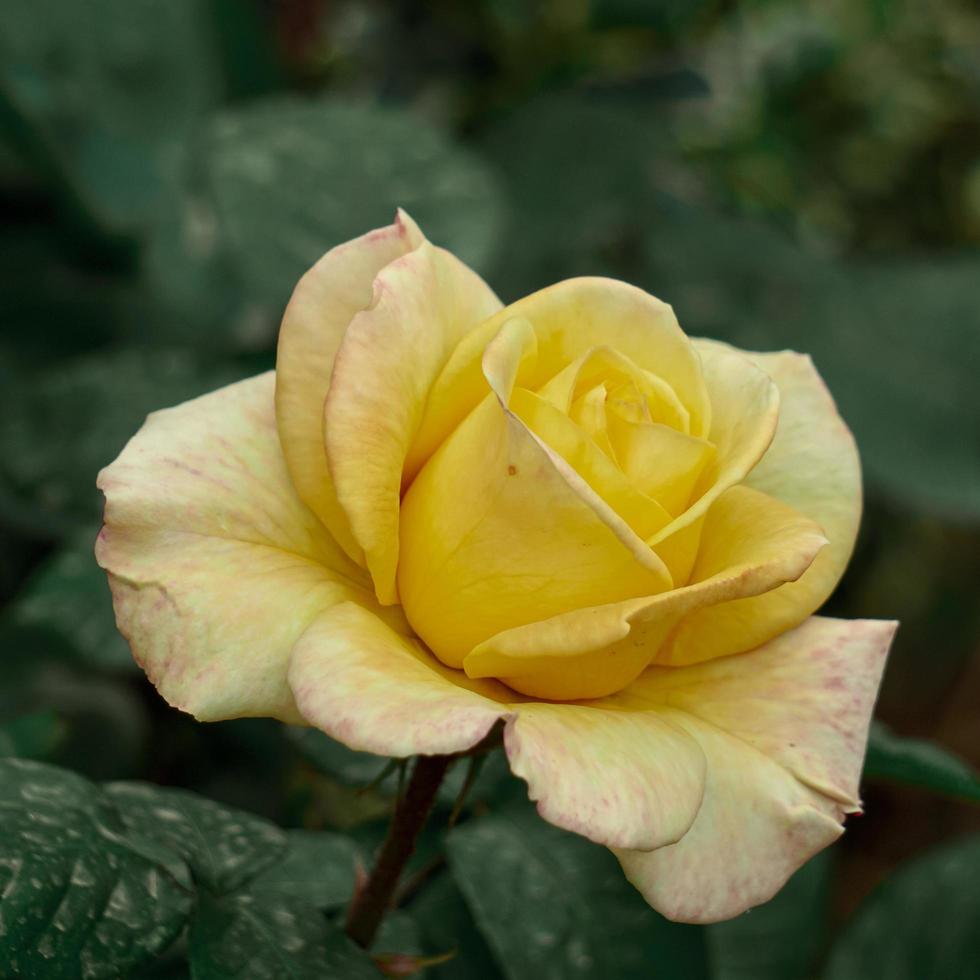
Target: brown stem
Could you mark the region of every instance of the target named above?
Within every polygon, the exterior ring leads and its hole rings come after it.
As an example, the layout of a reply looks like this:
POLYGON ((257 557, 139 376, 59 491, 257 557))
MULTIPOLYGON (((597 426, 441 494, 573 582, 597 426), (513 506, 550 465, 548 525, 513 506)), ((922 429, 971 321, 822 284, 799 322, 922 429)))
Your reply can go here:
POLYGON ((405 865, 414 851, 417 838, 433 807, 437 792, 449 766, 453 760, 453 756, 419 756, 404 794, 398 802, 388 832, 369 877, 355 896, 348 911, 345 927, 347 935, 364 949, 369 947, 384 916, 392 904, 393 894, 405 865))

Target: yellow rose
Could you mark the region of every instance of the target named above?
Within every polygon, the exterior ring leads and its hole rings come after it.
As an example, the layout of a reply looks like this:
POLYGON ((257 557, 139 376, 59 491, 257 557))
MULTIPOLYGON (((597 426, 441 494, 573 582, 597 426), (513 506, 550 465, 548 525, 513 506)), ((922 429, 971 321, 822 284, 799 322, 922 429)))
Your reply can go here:
POLYGON ((504 307, 480 278, 400 214, 394 224, 331 250, 299 283, 283 319, 276 370, 154 415, 100 478, 107 508, 96 554, 110 576, 118 622, 147 674, 167 700, 203 720, 262 715, 315 726, 356 749, 394 756, 465 752, 503 720, 507 756, 545 819, 614 849, 629 878, 653 906, 672 918, 702 922, 728 917, 769 898, 802 862, 839 836, 844 815, 859 810, 858 783, 870 714, 894 624, 812 617, 843 574, 861 512, 859 464, 852 438, 809 359, 796 353, 750 354, 683 335, 669 306, 632 286, 599 277, 565 281, 504 307))

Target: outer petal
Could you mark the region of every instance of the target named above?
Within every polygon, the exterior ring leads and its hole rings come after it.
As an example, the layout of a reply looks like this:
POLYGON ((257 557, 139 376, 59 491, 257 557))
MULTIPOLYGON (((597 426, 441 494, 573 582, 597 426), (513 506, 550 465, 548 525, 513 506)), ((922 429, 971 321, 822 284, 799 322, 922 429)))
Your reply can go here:
POLYGON ((690 610, 738 596, 762 593, 802 574, 826 541, 815 524, 784 505, 748 488, 736 487, 723 494, 707 514, 703 542, 689 586, 655 595, 584 608, 499 633, 476 647, 464 661, 464 669, 473 677, 496 676, 525 693, 559 700, 602 696, 624 687, 656 658, 668 633, 690 610))
POLYGON ((415 640, 400 635, 355 603, 343 603, 327 610, 311 624, 296 645, 288 676, 301 714, 308 722, 354 749, 399 757, 415 754, 445 754, 467 750, 485 737, 498 719, 508 716, 507 701, 515 697, 494 681, 470 681, 460 672, 445 668, 415 640))
POLYGON ((519 706, 505 728, 505 746, 513 773, 529 782, 529 795, 545 820, 607 846, 651 849, 675 842, 689 829, 700 807, 704 789, 705 759, 699 745, 681 728, 649 712, 638 713, 613 710, 598 702, 588 704, 527 703, 519 706))
POLYGON ((652 668, 616 700, 624 710, 655 710, 685 728, 700 744, 708 760, 704 803, 689 832, 677 843, 651 852, 621 851, 617 853, 627 875, 655 908, 671 918, 700 923, 726 919, 769 899, 801 864, 840 834, 844 814, 859 810, 857 788, 870 718, 894 623, 813 618, 793 631, 750 653, 689 668, 652 668))
POLYGON ((328 458, 337 496, 348 517, 353 535, 363 550, 379 599, 386 605, 397 601, 395 580, 399 543, 399 502, 406 453, 416 433, 431 386, 461 338, 502 306, 482 280, 451 254, 426 242, 383 269, 375 280, 372 305, 353 319, 337 353, 325 411, 328 458))
POLYGON ((679 327, 671 307, 639 289, 618 281, 596 277, 566 280, 517 301, 468 336, 452 354, 433 387, 419 433, 408 457, 407 472, 412 476, 458 424, 483 399, 482 359, 484 350, 509 318, 526 318, 536 333, 538 353, 535 361, 520 373, 519 384, 534 391, 594 347, 609 347, 638 366, 666 378, 689 416, 692 435, 703 436, 710 424, 711 409, 696 352, 679 327))
POLYGON ((375 604, 366 575, 348 559, 310 510, 300 501, 290 481, 278 441, 274 413, 274 375, 270 372, 151 416, 114 463, 101 472, 98 482, 106 497, 105 524, 96 547, 97 560, 110 574, 118 625, 152 681, 168 701, 206 721, 246 715, 270 715, 291 721, 297 717, 285 675, 292 644, 320 611, 341 600, 375 604))
POLYGON ((334 358, 352 318, 372 302, 374 280, 380 270, 420 244, 424 240, 414 223, 401 211, 393 224, 331 249, 300 280, 285 311, 279 335, 276 374, 276 414, 280 438, 290 475, 301 499, 314 511, 352 558, 361 560, 361 550, 351 535, 347 519, 337 500, 327 463, 323 424, 323 407, 330 384, 334 358))
MULTIPOLYGON (((778 429, 771 447, 747 477, 746 484, 778 498, 819 523, 830 542, 803 577, 770 593, 700 611, 684 623, 674 638, 670 662, 687 663, 750 649, 802 622, 826 600, 841 577, 852 552, 861 514, 861 486, 860 465, 853 437, 841 419, 831 397, 808 357, 790 352, 750 355, 777 383, 781 397, 778 429)), ((726 350, 724 345, 698 340, 699 351, 726 350)))

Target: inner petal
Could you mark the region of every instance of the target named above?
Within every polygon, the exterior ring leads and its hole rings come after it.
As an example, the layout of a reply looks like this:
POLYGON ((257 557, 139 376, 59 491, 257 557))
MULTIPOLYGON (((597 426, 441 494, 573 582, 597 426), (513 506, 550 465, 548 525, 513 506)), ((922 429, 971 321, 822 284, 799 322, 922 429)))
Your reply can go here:
POLYGON ((604 382, 590 389, 573 402, 567 416, 580 427, 613 462, 615 457, 606 429, 606 403, 608 391, 604 382))
POLYGON ((713 444, 677 431, 665 425, 643 420, 634 403, 610 400, 606 416, 608 436, 617 460, 625 475, 640 491, 658 501, 667 511, 676 516, 687 508, 700 475, 716 454, 713 444))
POLYGON ((600 385, 605 384, 607 391, 621 390, 621 397, 633 399, 652 420, 674 427, 685 433, 690 432, 690 415, 669 383, 656 375, 639 367, 628 357, 606 346, 597 346, 588 350, 555 375, 539 389, 539 394, 562 412, 569 414, 576 401, 600 385))
POLYGON ((662 506, 635 486, 624 473, 587 433, 572 420, 538 395, 518 387, 511 396, 510 409, 538 438, 566 461, 626 522, 640 538, 646 540, 670 522, 672 515, 662 506))

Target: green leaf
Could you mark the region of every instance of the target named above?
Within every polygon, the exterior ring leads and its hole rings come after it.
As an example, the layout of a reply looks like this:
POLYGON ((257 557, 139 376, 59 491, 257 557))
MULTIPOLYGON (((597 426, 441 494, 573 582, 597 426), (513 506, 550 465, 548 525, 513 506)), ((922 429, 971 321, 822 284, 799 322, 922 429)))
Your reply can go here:
POLYGON ((325 980, 329 978, 348 980, 377 980, 378 974, 368 955, 356 947, 319 911, 308 905, 285 898, 274 899, 245 892, 219 898, 204 896, 197 909, 190 930, 189 956, 193 980, 325 980))
POLYGON ((138 670, 127 643, 117 629, 106 573, 95 562, 94 550, 97 528, 89 528, 73 536, 65 545, 34 572, 10 608, 10 614, 16 622, 29 626, 45 627, 61 636, 77 653, 83 662, 94 667, 130 671, 138 670))
POLYGON ((4 964, 14 977, 74 980, 79 977, 121 977, 167 948, 183 927, 193 902, 189 869, 177 856, 149 837, 128 831, 94 785, 77 775, 45 765, 19 760, 0 761, 0 950, 4 964))
POLYGON ((485 940, 480 933, 458 887, 450 874, 443 873, 424 889, 410 907, 411 914, 419 924, 427 953, 437 955, 453 951, 455 956, 447 962, 431 968, 427 975, 434 980, 498 980, 502 975, 485 940))
POLYGON ((273 824, 245 812, 232 809, 184 790, 163 788, 144 783, 117 782, 105 785, 105 795, 113 802, 127 826, 154 837, 181 855, 190 867, 197 883, 218 894, 233 891, 282 858, 287 848, 287 835, 273 824))
POLYGON ((696 980, 708 975, 702 930, 670 923, 652 911, 627 881, 610 851, 548 825, 527 807, 476 819, 455 830, 448 838, 448 855, 453 874, 481 930, 510 980, 569 980, 598 977, 611 980, 641 976, 655 964, 661 980, 696 980))
POLYGON ((980 957, 980 851, 980 836, 973 836, 946 845, 907 863, 876 889, 860 908, 834 947, 824 980, 957 980, 974 975, 980 957))
POLYGON ((823 942, 827 919, 831 862, 829 852, 823 852, 803 866, 769 902, 731 920, 708 926, 706 930, 712 968, 712 980, 804 980, 812 975, 823 942))
POLYGON ((10 126, 35 171, 46 176, 80 214, 110 232, 131 232, 158 205, 160 189, 181 166, 183 142, 214 98, 209 41, 201 5, 193 0, 90 0, 82 5, 54 0, 6 0, 0 7, 0 108, 15 121, 10 126))
POLYGON ((54 711, 40 711, 33 713, 16 716, 10 720, 0 724, 0 757, 15 757, 31 759, 43 759, 51 754, 63 736, 64 728, 54 711))
POLYGON ((980 775, 969 765, 947 750, 927 740, 897 736, 883 723, 876 721, 872 724, 864 770, 864 778, 890 780, 980 804, 980 775))
POLYGON ((286 851, 272 864, 249 882, 248 889, 254 895, 294 899, 322 910, 337 908, 348 903, 353 893, 355 867, 360 855, 357 848, 350 839, 339 834, 290 829, 287 833, 286 851))

